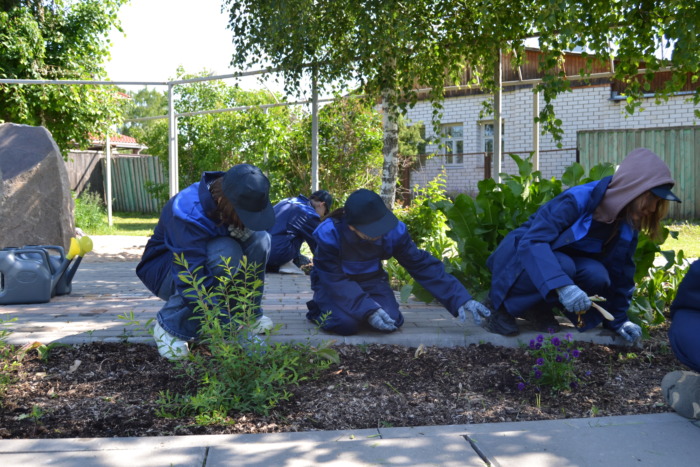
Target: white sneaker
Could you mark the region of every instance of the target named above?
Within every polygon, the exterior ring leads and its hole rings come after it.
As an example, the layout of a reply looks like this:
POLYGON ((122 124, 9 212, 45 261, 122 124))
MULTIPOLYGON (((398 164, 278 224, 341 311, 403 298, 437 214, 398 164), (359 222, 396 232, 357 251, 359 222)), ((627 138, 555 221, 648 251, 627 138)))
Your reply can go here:
POLYGON ((268 317, 262 314, 254 325, 253 325, 251 329, 254 333, 258 334, 262 334, 272 329, 274 325, 273 321, 268 317))
POLYGON ((171 335, 162 328, 156 320, 154 327, 154 331, 153 335, 160 355, 170 361, 177 361, 185 359, 189 354, 189 348, 187 342, 171 335))
POLYGON ((304 275, 305 273, 297 266, 291 261, 280 266, 279 271, 279 273, 284 274, 299 274, 304 275))

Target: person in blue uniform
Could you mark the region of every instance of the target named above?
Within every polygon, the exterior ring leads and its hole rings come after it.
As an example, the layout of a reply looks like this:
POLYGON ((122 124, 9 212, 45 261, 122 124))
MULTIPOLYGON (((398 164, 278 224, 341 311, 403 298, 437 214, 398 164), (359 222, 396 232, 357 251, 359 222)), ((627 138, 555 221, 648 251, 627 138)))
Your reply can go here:
POLYGON ((465 321, 468 312, 477 324, 491 312, 484 305, 475 300, 456 278, 446 273, 442 262, 425 251, 418 248, 410 236, 404 223, 400 222, 386 206, 379 195, 369 190, 359 189, 349 196, 343 208, 338 209, 319 225, 314 234, 316 245, 314 252, 314 265, 310 276, 314 299, 307 303, 308 310, 307 319, 319 325, 324 330, 342 335, 353 335, 366 327, 385 332, 394 332, 403 325, 404 320, 394 293, 389 284, 388 277, 382 266, 382 261, 394 256, 412 277, 434 296, 452 315, 465 321))
POLYGON ((315 246, 315 241, 313 237, 313 232, 330 210, 333 202, 332 196, 326 190, 318 190, 308 198, 300 194, 299 196, 282 200, 274 206, 275 216, 275 224, 269 231, 271 238, 271 251, 267 266, 268 272, 275 272, 297 274, 304 274, 300 266, 309 263, 309 259, 302 255, 300 251, 302 243, 306 242, 313 253, 315 246))
MULTIPOLYGON (((261 282, 255 300, 257 320, 255 331, 263 331, 272 328, 272 321, 262 314, 260 307, 263 289, 265 267, 270 249, 270 237, 266 230, 274 224, 274 211, 269 200, 269 181, 258 167, 248 164, 239 164, 224 172, 204 172, 200 180, 179 192, 165 204, 153 234, 146 244, 142 258, 136 269, 137 275, 151 292, 167 302, 157 314, 154 330, 154 338, 161 355, 170 360, 184 359, 189 353, 188 343, 198 338, 199 324, 195 311, 196 301, 185 291, 191 286, 181 280, 179 274, 184 270, 174 263, 174 255, 184 255, 190 271, 196 274, 205 288, 212 289, 219 283, 217 279, 225 274, 221 258, 230 258, 229 266, 236 269, 245 256, 248 263, 257 265, 257 278, 261 282)), ((244 272, 239 271, 234 279, 244 272)))
POLYGON ((637 148, 627 155, 613 176, 568 189, 542 206, 523 224, 509 233, 487 260, 487 266, 493 275, 489 297, 494 311, 486 327, 489 331, 504 335, 516 335, 520 332, 515 317, 529 319, 539 331, 559 331, 559 326, 552 309, 558 306, 580 331, 585 331, 602 324, 632 343, 641 337, 641 328, 629 320, 626 313, 634 290, 635 265, 633 259, 640 230, 657 239, 662 229, 660 222, 668 211, 669 201, 680 201, 671 190, 675 183, 666 164, 658 155, 645 148, 637 148), (599 304, 613 316, 612 322, 606 319, 592 306, 589 296, 598 295, 606 300, 599 304))
POLYGON ((661 383, 662 392, 668 404, 681 415, 693 419, 700 419, 700 343, 700 301, 700 261, 694 260, 680 285, 670 309, 671 324, 669 330, 669 338, 671 347, 677 359, 693 371, 674 371, 666 374, 661 383))

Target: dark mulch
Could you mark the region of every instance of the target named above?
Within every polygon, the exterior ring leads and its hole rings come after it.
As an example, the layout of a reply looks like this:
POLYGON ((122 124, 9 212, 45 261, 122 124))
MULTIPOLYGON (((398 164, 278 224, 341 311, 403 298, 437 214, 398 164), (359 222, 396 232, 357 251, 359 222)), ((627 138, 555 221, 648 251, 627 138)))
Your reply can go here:
POLYGON ((185 386, 174 365, 160 358, 155 348, 147 345, 98 343, 52 349, 48 361, 41 361, 33 350, 22 360, 16 381, 7 388, 0 409, 0 438, 47 438, 249 433, 482 423, 657 413, 669 411, 660 393, 659 383, 666 372, 681 368, 668 347, 662 331, 657 337, 645 341, 642 348, 633 349, 581 343, 577 372, 582 378, 577 388, 555 394, 546 389, 538 393, 533 386, 518 391, 518 374, 527 375, 534 362, 524 349, 501 348, 488 344, 454 348, 427 348, 417 356, 416 349, 389 345, 337 346, 341 361, 323 373, 320 378, 292 388, 293 397, 266 416, 249 413, 231 414, 231 423, 224 425, 199 426, 191 418, 171 419, 156 416, 159 393, 167 389, 176 390, 185 386))

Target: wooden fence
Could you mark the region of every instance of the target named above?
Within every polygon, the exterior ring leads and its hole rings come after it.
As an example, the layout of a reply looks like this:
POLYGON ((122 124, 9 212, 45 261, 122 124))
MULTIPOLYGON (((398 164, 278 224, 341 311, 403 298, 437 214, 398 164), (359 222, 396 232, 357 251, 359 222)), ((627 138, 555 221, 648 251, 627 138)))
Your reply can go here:
POLYGON ((601 162, 610 162, 618 165, 630 151, 636 148, 645 147, 655 152, 667 163, 676 182, 673 190, 681 199, 683 203, 671 203, 669 218, 681 220, 700 219, 700 188, 697 181, 700 174, 700 127, 692 126, 625 130, 608 130, 580 131, 577 135, 577 145, 579 161, 587 169, 601 162))
MULTIPOLYGON (((114 211, 150 213, 159 213, 163 203, 155 199, 146 191, 146 182, 161 184, 167 183, 167 178, 159 159, 153 156, 143 155, 116 155, 111 158, 112 166, 112 207, 114 211)), ((66 165, 68 172, 71 190, 79 194, 88 189, 97 193, 105 200, 106 186, 105 187, 106 158, 104 153, 95 151, 70 152, 66 165)))

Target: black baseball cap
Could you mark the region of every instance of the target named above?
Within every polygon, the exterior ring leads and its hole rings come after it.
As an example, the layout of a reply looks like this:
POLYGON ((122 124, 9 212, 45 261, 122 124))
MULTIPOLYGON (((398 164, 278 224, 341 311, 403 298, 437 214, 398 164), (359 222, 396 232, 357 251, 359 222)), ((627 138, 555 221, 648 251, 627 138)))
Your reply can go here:
POLYGON ((324 202, 328 211, 330 211, 333 203, 333 198, 330 193, 324 190, 318 190, 311 194, 311 199, 315 199, 319 201, 324 202))
POLYGON ((369 237, 377 237, 382 236, 391 230, 397 225, 398 221, 396 217, 386 206, 380 196, 372 191, 365 189, 359 189, 351 194, 345 202, 345 215, 347 223, 369 237))
POLYGON ((222 185, 224 195, 232 204, 238 216, 246 227, 255 231, 264 231, 274 226, 275 216, 269 197, 270 182, 258 167, 248 164, 239 164, 228 170, 223 176, 222 185))
POLYGON ((674 184, 664 184, 653 188, 650 191, 655 195, 662 199, 665 199, 671 201, 682 202, 671 190, 674 184))

